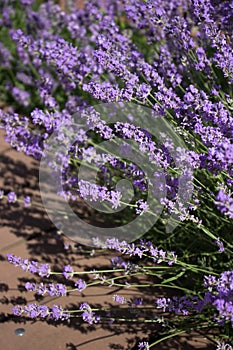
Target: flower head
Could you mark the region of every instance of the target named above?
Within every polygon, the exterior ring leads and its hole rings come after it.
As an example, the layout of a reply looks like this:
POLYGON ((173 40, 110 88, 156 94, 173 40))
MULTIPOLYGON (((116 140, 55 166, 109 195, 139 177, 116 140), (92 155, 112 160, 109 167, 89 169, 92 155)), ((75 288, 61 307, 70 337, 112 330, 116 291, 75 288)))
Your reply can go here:
POLYGON ((75 286, 76 286, 78 291, 81 292, 86 288, 86 282, 80 279, 75 282, 75 286))

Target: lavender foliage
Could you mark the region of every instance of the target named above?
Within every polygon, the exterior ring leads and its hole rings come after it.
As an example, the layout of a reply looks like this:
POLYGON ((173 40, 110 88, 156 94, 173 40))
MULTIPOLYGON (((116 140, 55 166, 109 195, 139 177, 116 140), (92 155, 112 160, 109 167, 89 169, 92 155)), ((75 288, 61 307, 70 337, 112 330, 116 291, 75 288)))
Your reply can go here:
MULTIPOLYGON (((58 194, 75 205, 77 199, 110 204, 113 209, 119 209, 123 203, 122 193, 115 186, 123 177, 131 181, 134 193, 134 199, 120 219, 125 224, 129 216, 144 216, 152 211, 146 197, 150 184, 144 173, 137 164, 125 160, 130 149, 127 140, 131 139, 137 144, 142 155, 146 155, 152 164, 157 164, 161 170, 154 172, 151 182, 158 184, 156 191, 164 191, 166 195, 161 200, 164 209, 158 222, 145 238, 129 244, 116 238, 106 240, 104 245, 97 237, 94 241, 96 249, 108 249, 120 254, 111 260, 113 271, 120 268, 124 276, 142 272, 149 275, 149 267, 161 268, 164 285, 188 292, 186 296, 162 297, 156 300, 156 308, 178 315, 180 320, 175 327, 183 326, 189 316, 200 322, 211 319, 211 327, 223 327, 227 337, 233 324, 232 235, 233 203, 232 193, 233 179, 233 96, 232 92, 233 76, 233 1, 197 0, 144 0, 84 1, 84 8, 76 8, 72 1, 67 1, 67 8, 61 8, 55 1, 5 0, 0 3, 0 101, 0 127, 5 131, 5 139, 16 150, 40 160, 46 147, 46 142, 56 130, 59 142, 68 143, 66 129, 70 127, 73 115, 78 112, 89 131, 76 127, 77 140, 66 153, 55 153, 58 164, 63 163, 62 180, 63 190, 58 194), (134 103, 151 108, 155 116, 163 116, 185 143, 188 150, 179 147, 175 149, 172 140, 166 137, 159 141, 147 130, 134 124, 134 116, 129 114, 127 123, 117 122, 109 126, 92 106, 104 102, 134 103), (120 151, 122 159, 107 152, 98 154, 95 148, 102 140, 114 142, 118 136, 123 142, 120 151), (77 175, 81 161, 92 169, 100 168, 97 182, 80 180, 77 175), (186 208, 182 200, 189 198, 189 193, 178 194, 180 174, 189 185, 193 196, 186 208), (165 230, 169 217, 174 214, 181 225, 168 237, 165 230), (192 273, 192 293, 186 288, 181 289, 187 275, 192 273), (170 268, 168 275, 164 273, 163 268, 170 268), (176 165, 177 161, 182 171, 176 165)), ((70 316, 70 312, 58 305, 50 306, 30 304, 26 306, 13 306, 13 313, 17 316, 26 315, 32 318, 38 317, 66 321, 70 316)), ((51 266, 8 254, 8 261, 15 266, 44 278, 50 278, 53 273, 51 266)), ((69 291, 64 283, 37 284, 29 282, 25 284, 26 290, 42 295, 65 296, 69 291)), ((1 205, 16 206, 21 200, 25 208, 31 206, 31 198, 25 195, 23 200, 12 190, 0 189, 1 205)), ((99 322, 102 318, 84 301, 77 310, 83 320, 91 324, 99 322)), ((66 265, 60 273, 68 283, 74 278, 76 273, 72 266, 66 265)), ((74 291, 83 292, 89 285, 81 277, 74 282, 74 291)), ((124 296, 114 295, 114 302, 121 304, 129 303, 124 296)), ((114 279, 108 280, 105 275, 97 275, 102 283, 114 285, 114 279)), ((139 342, 138 349, 147 349, 151 346, 146 342, 139 342)), ((59 169, 57 164, 50 164, 55 174, 59 169)))

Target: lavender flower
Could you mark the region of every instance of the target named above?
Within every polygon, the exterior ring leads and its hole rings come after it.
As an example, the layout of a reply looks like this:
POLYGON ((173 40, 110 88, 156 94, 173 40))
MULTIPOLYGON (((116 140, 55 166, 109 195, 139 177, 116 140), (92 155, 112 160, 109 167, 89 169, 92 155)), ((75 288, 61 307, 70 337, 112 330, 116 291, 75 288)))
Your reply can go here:
POLYGON ((48 292, 50 296, 65 296, 66 294, 66 286, 64 284, 58 283, 54 285, 55 284, 50 283, 49 285, 48 292))
POLYGON ((122 304, 126 304, 128 302, 126 300, 123 296, 115 295, 113 296, 113 300, 117 302, 118 303, 122 304))
POLYGON ((21 117, 17 114, 8 112, 1 116, 1 110, 0 113, 0 127, 2 127, 1 124, 3 123, 6 134, 6 141, 8 142, 19 151, 24 151, 28 155, 33 155, 37 160, 41 156, 42 152, 42 143, 43 137, 38 133, 32 131, 29 126, 30 122, 27 117, 21 117))
POLYGON ((218 208, 222 213, 226 215, 230 218, 232 219, 233 217, 233 199, 231 193, 227 194, 222 188, 218 193, 216 197, 216 202, 215 202, 218 208))
POLYGON ((47 288, 42 281, 37 287, 37 292, 39 295, 43 295, 47 292, 47 288))
POLYGON ((14 87, 12 90, 12 94, 14 95, 15 99, 19 101, 23 106, 27 107, 29 104, 30 93, 27 92, 19 89, 20 88, 14 87))
POLYGON ((63 321, 69 319, 69 313, 68 311, 63 309, 61 306, 57 305, 53 305, 53 306, 50 312, 50 318, 54 320, 61 320, 63 321))
POLYGON ((75 286, 76 286, 78 291, 81 292, 86 288, 86 284, 85 281, 82 280, 80 279, 75 282, 75 286))
POLYGON ((24 197, 24 207, 29 207, 31 204, 31 198, 29 196, 25 196, 27 197, 24 197))
POLYGON ((15 203, 17 201, 17 197, 15 193, 16 192, 12 192, 12 191, 8 193, 7 197, 8 199, 8 203, 15 203))
POLYGON ((50 273, 50 268, 49 264, 41 264, 38 269, 39 273, 40 276, 43 277, 49 277, 50 273))
POLYGON ((221 324, 225 324, 223 323, 229 321, 233 324, 233 307, 232 302, 233 280, 233 271, 224 271, 218 279, 214 276, 205 276, 204 285, 209 290, 205 294, 203 299, 199 299, 199 298, 195 296, 190 298, 184 297, 163 298, 159 298, 156 300, 157 308, 163 309, 163 312, 167 311, 177 313, 175 314, 187 315, 193 312, 201 313, 203 309, 211 306, 215 308, 219 315, 214 318, 221 324))
POLYGON ((36 284, 34 283, 26 282, 25 285, 25 289, 28 291, 35 291, 36 289, 36 284))
POLYGON ((49 277, 50 275, 51 270, 49 265, 47 264, 40 264, 39 266, 38 262, 34 261, 30 261, 27 259, 23 259, 12 254, 7 254, 7 257, 8 261, 17 267, 19 267, 25 271, 29 271, 32 273, 37 273, 42 277, 49 277))
POLYGON ((171 298, 173 299, 167 298, 159 298, 156 300, 157 308, 162 308, 162 309, 164 313, 167 309, 169 312, 173 312, 176 314, 184 315, 184 316, 188 315, 193 312, 201 312, 203 308, 204 304, 202 300, 201 300, 196 297, 189 298, 185 296, 180 298, 176 297, 171 298))
POLYGON ((104 245, 97 238, 93 240, 93 243, 97 246, 115 250, 122 253, 123 254, 127 254, 130 256, 135 255, 133 256, 138 256, 140 258, 142 257, 144 253, 147 254, 152 257, 154 262, 160 263, 166 261, 167 261, 169 265, 171 265, 177 261, 177 256, 174 251, 169 252, 165 252, 165 251, 156 247, 154 247, 153 243, 149 241, 145 243, 142 239, 140 242, 140 247, 135 245, 134 243, 129 244, 125 241, 121 241, 121 242, 116 238, 107 239, 104 245))
POLYGON ((222 254, 225 250, 223 243, 220 239, 219 236, 218 238, 215 242, 216 245, 218 246, 220 254, 221 252, 222 254))
POLYGON ((52 306, 54 307, 50 308, 45 305, 31 304, 29 304, 24 307, 18 305, 12 308, 14 315, 20 316, 20 315, 24 314, 32 318, 38 318, 36 317, 46 318, 48 315, 51 319, 56 320, 61 320, 63 321, 68 319, 69 317, 69 312, 58 305, 54 305, 52 306))
POLYGON ((136 206, 137 204, 138 208, 136 208, 136 214, 138 214, 142 215, 143 213, 148 211, 149 210, 149 206, 146 202, 142 200, 139 200, 136 202, 136 206))
POLYGON ((100 200, 101 202, 105 200, 111 203, 112 204, 112 208, 116 209, 120 204, 120 200, 122 196, 120 192, 118 191, 108 191, 106 187, 101 186, 93 184, 87 181, 81 180, 79 182, 79 192, 81 197, 85 199, 89 199, 95 201, 100 200))
POLYGON ((21 316, 24 310, 22 306, 21 305, 17 305, 12 308, 13 314, 17 316, 21 316))
POLYGON ((140 342, 138 345, 138 349, 141 350, 149 350, 149 343, 147 342, 140 342))
POLYGON ((24 313, 25 313, 31 318, 36 318, 38 317, 40 313, 38 305, 34 304, 29 304, 27 305, 26 305, 24 309, 24 313))
POLYGON ((222 342, 218 341, 218 344, 216 350, 231 350, 233 349, 231 345, 224 342, 224 341, 222 342))
POLYGON ((67 279, 71 279, 73 276, 73 268, 69 265, 65 266, 63 268, 63 276, 67 279))
POLYGON ((0 44, 0 54, 1 60, 0 58, 1 66, 8 68, 9 67, 10 67, 12 60, 13 62, 13 57, 8 49, 1 43, 0 44))
POLYGON ((96 323, 100 321, 100 316, 96 315, 95 314, 92 310, 89 304, 85 302, 86 303, 82 303, 79 308, 81 310, 83 310, 82 316, 83 320, 90 324, 96 323))
MULTIPOLYGON (((133 263, 133 262, 129 260, 121 259, 123 258, 118 256, 116 257, 111 258, 111 262, 113 269, 119 268, 123 268, 124 269, 126 274, 129 273, 138 271, 139 267, 138 265, 133 263)), ((141 255, 141 249, 139 255, 141 255)))

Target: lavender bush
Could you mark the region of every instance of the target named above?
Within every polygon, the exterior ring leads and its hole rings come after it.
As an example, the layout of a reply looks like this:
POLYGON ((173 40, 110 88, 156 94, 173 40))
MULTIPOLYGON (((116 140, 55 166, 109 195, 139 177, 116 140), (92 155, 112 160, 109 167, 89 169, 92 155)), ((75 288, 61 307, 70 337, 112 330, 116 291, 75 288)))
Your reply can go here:
MULTIPOLYGON (((4 106, 0 112, 0 124, 6 135, 6 139, 14 148, 40 160, 48 146, 49 137, 55 133, 61 142, 66 143, 67 132, 77 112, 88 128, 77 127, 76 140, 65 155, 53 150, 62 164, 62 191, 58 194, 70 203, 74 210, 78 210, 77 201, 101 202, 103 207, 110 203, 112 210, 124 205, 124 211, 114 212, 113 220, 106 211, 102 216, 109 229, 124 224, 136 217, 154 213, 147 200, 150 183, 140 166, 127 158, 128 140, 132 138, 142 154, 148 156, 148 163, 157 164, 161 171, 154 172, 152 180, 166 192, 159 200, 163 208, 160 218, 148 232, 142 232, 143 237, 130 242, 111 237, 102 241, 100 237, 92 237, 94 249, 108 249, 117 252, 108 270, 88 271, 95 280, 90 283, 82 279, 82 272, 73 270, 72 266, 65 266, 63 271, 52 271, 54 267, 8 254, 9 262, 29 272, 52 280, 49 284, 25 283, 26 290, 42 295, 64 296, 73 291, 81 292, 93 283, 131 288, 129 277, 146 274, 150 280, 149 285, 139 284, 138 288, 163 286, 164 297, 155 299, 152 305, 146 305, 144 300, 129 301, 122 295, 114 295, 114 302, 127 306, 133 317, 114 314, 114 310, 100 309, 85 302, 77 306, 76 310, 63 309, 59 304, 52 307, 36 304, 13 307, 14 315, 66 321, 71 317, 79 317, 90 324, 105 321, 148 322, 162 325, 157 337, 138 344, 138 349, 148 349, 162 341, 188 331, 199 331, 214 341, 218 350, 232 342, 233 308, 232 227, 233 209, 232 187, 233 183, 233 90, 233 1, 206 0, 87 1, 82 9, 75 8, 75 1, 67 1, 65 10, 52 1, 14 0, 2 0, 0 6, 0 74, 1 82, 0 99, 4 106), (173 139, 165 135, 163 142, 156 140, 150 129, 135 126, 135 115, 128 115, 128 122, 107 123, 93 106, 110 102, 124 105, 125 103, 150 108, 155 118, 163 117, 187 147, 174 147, 173 139), (100 155, 96 151, 104 140, 115 142, 117 137, 126 143, 118 155, 106 152, 100 155), (122 178, 131 181, 133 188, 133 198, 126 204, 117 184, 122 178), (78 174, 82 162, 91 170, 99 169, 95 182, 79 180, 78 174), (176 164, 182 164, 182 174, 190 185, 191 193, 179 193, 181 171, 176 164), (64 277, 64 283, 53 283, 52 277, 57 274, 64 277), (166 228, 171 216, 176 225, 168 234, 166 228), (66 279, 73 280, 73 289, 66 285, 66 279), (173 290, 174 297, 166 297, 166 290, 173 290), (172 154, 176 148, 176 160, 172 154)), ((32 205, 29 197, 18 198, 13 188, 11 192, 0 191, 0 200, 12 203, 21 200, 25 207, 32 205)), ((54 174, 58 169, 58 163, 50 165, 54 174)), ((91 213, 98 220, 97 210, 91 213)))

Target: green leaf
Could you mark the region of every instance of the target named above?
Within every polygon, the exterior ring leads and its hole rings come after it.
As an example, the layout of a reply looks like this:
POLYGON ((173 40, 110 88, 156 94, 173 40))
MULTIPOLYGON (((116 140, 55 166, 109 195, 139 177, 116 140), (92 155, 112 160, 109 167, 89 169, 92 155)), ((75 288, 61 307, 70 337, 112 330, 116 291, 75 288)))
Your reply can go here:
POLYGON ((183 276, 186 271, 181 271, 178 275, 171 277, 163 281, 162 284, 165 284, 170 282, 176 280, 182 276, 183 276))

